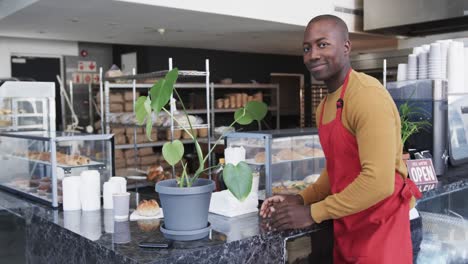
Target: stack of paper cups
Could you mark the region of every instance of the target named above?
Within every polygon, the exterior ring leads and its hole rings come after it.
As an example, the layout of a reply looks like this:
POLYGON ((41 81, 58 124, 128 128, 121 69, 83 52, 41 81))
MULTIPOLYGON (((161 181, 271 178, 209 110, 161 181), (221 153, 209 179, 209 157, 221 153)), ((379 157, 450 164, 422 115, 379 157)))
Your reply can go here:
POLYGON ((417 55, 413 54, 409 54, 411 55, 408 55, 407 75, 407 79, 410 80, 416 80, 417 78, 417 55))
POLYGON ((104 205, 104 209, 113 209, 113 199, 112 195, 115 193, 121 193, 121 185, 119 182, 114 180, 115 181, 109 181, 104 183, 103 188, 103 195, 104 205))
POLYGON ((80 177, 78 176, 68 176, 70 177, 65 177, 62 182, 63 196, 63 211, 81 210, 80 187, 80 177))
POLYGON ((80 192, 80 198, 83 211, 89 211, 100 210, 100 195, 101 191, 100 182, 100 175, 98 171, 94 170, 90 170, 86 171, 83 171, 80 176, 80 181, 81 185, 80 192))
POLYGON ((450 42, 453 40, 438 40, 437 43, 440 43, 441 51, 441 75, 443 79, 447 79, 447 67, 448 51, 450 44, 450 42))
POLYGON ((442 74, 441 57, 442 57, 441 52, 441 47, 440 43, 433 43, 430 45, 429 60, 429 70, 428 75, 429 73, 429 78, 434 79, 438 79, 442 78, 442 74))
POLYGON ((125 178, 123 177, 117 177, 115 176, 110 178, 109 182, 114 182, 118 183, 120 187, 120 191, 117 193, 126 193, 127 191, 127 182, 125 178))
POLYGON ((448 88, 448 93, 462 93, 465 91, 464 86, 464 56, 461 56, 461 54, 464 54, 464 48, 462 42, 458 42, 452 41, 450 45, 448 53, 448 66, 447 70, 448 88))
POLYGON ((398 81, 405 81, 407 78, 407 64, 401 63, 399 65, 398 63, 397 80, 398 81))
POLYGON ((464 49, 464 73, 464 92, 467 93, 468 91, 468 47, 467 47, 465 48, 464 49))
POLYGON ((428 57, 429 53, 427 52, 420 52, 418 56, 418 79, 427 79, 428 77, 428 57))

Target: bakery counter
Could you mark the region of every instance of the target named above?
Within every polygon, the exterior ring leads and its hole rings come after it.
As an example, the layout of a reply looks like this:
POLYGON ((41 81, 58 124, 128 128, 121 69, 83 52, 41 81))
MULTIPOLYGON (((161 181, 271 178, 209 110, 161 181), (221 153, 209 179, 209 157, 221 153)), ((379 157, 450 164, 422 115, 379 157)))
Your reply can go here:
MULTIPOLYGON (((298 238, 304 238, 310 247, 305 249, 306 254, 310 253, 311 234, 316 234, 330 238, 330 224, 326 223, 309 229, 293 230, 281 232, 269 231, 264 228, 261 220, 256 213, 230 218, 210 214, 209 220, 213 228, 210 236, 202 240, 190 242, 174 242, 171 249, 143 249, 138 246, 139 242, 146 241, 154 241, 164 238, 159 230, 160 220, 120 222, 114 222, 111 210, 103 210, 95 212, 65 212, 51 209, 45 206, 28 201, 0 190, 0 211, 5 212, 11 216, 20 219, 15 223, 21 223, 26 238, 24 248, 26 260, 31 263, 283 263, 288 257, 288 241, 292 242, 298 238)), ((135 208, 134 201, 131 208, 135 208)), ((323 244, 324 238, 319 240, 323 244)))

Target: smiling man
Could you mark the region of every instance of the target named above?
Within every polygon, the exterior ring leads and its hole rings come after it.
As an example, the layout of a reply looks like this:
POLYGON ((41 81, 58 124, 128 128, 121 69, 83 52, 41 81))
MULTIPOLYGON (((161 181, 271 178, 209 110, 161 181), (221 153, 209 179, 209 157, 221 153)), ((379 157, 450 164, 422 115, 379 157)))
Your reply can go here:
POLYGON ((304 63, 315 79, 324 81, 328 89, 328 94, 320 104, 316 114, 320 140, 326 159, 326 167, 317 181, 298 195, 280 195, 271 197, 265 200, 260 211, 261 217, 272 217, 271 226, 277 229, 302 228, 333 218, 334 236, 334 263, 412 263, 412 251, 409 215, 411 197, 421 195, 412 181, 408 180, 406 167, 402 159, 401 127, 399 113, 391 97, 384 87, 373 77, 352 70, 349 57, 351 50, 351 46, 346 25, 340 18, 329 15, 314 17, 305 29, 303 47, 303 55, 304 63))

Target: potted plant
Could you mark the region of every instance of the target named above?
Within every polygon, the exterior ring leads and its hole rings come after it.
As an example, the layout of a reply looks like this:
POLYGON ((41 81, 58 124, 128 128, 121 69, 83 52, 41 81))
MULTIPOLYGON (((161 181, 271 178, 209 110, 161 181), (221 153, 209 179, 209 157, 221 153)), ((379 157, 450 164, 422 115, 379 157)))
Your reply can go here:
MULTIPOLYGON (((192 132, 192 125, 180 96, 174 86, 178 77, 178 69, 174 68, 166 74, 164 78, 157 81, 150 90, 148 96, 140 96, 137 100, 135 108, 137 121, 141 125, 146 121, 146 135, 151 141, 152 120, 151 116, 155 113, 156 117, 162 111, 174 119, 175 124, 180 123, 165 106, 168 104, 173 93, 179 99, 184 115, 188 122, 188 127, 181 127, 193 141, 200 165, 193 175, 189 175, 187 171, 187 164, 183 162, 184 146, 182 142, 178 140, 167 142, 163 145, 162 151, 164 159, 173 166, 180 162, 183 169, 181 177, 162 181, 156 184, 156 190, 159 194, 163 209, 165 220, 161 230, 167 238, 178 240, 193 240, 205 237, 210 229, 208 225, 208 211, 212 192, 215 188, 215 182, 199 177, 211 168, 204 168, 208 157, 220 141, 223 134, 218 139, 205 156, 202 151, 196 136, 192 132)), ((252 171, 246 162, 241 162, 235 166, 229 163, 224 167, 223 178, 228 189, 240 201, 246 199, 251 190, 252 184, 252 171)), ((267 106, 264 102, 251 101, 235 112, 233 121, 229 127, 235 124, 246 125, 254 121, 260 122, 265 116, 267 112, 267 106)))
POLYGON ((407 160, 411 158, 408 152, 407 143, 408 139, 413 135, 417 133, 421 130, 431 126, 430 122, 424 119, 424 114, 423 116, 424 109, 410 105, 408 101, 400 105, 399 110, 401 122, 401 136, 403 148, 403 160, 407 160), (420 120, 413 121, 417 119, 420 120))

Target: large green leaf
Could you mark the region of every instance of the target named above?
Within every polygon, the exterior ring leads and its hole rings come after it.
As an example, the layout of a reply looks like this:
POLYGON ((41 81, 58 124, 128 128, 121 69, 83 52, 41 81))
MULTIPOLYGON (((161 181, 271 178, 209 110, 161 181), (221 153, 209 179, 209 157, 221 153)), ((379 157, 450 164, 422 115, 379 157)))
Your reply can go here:
POLYGON ((234 117, 238 124, 239 123, 241 125, 246 125, 250 124, 253 120, 253 119, 249 112, 244 108, 240 108, 234 113, 234 117))
POLYGON ((171 165, 173 166, 179 162, 182 158, 184 153, 184 146, 182 142, 178 140, 176 140, 172 142, 166 142, 163 146, 162 150, 164 159, 171 165))
POLYGON ((150 89, 151 99, 152 103, 151 106, 157 115, 161 110, 169 101, 173 92, 175 83, 177 79, 178 75, 178 70, 179 69, 175 68, 168 72, 164 78, 155 83, 155 85, 150 89))
POLYGON ((266 115, 268 110, 268 106, 263 102, 253 101, 251 101, 246 104, 245 108, 252 118, 257 121, 261 121, 266 115))
POLYGON ((149 140, 152 141, 151 135, 152 133, 152 120, 151 115, 152 114, 148 115, 146 126, 146 135, 149 140))
POLYGON ((250 192, 252 187, 252 182, 253 178, 252 175, 252 171, 248 164, 244 162, 239 162, 236 167, 232 164, 226 164, 223 170, 223 179, 226 185, 229 190, 238 200, 242 201, 246 199, 250 192))
POLYGON ((136 118, 139 125, 142 125, 146 117, 150 112, 151 114, 151 108, 149 109, 149 113, 147 107, 151 102, 149 98, 145 96, 140 96, 137 100, 135 106, 135 108, 136 118))
POLYGON ((166 74, 165 78, 164 78, 165 80, 163 89, 167 90, 171 90, 171 94, 178 77, 178 68, 174 68, 166 74))

